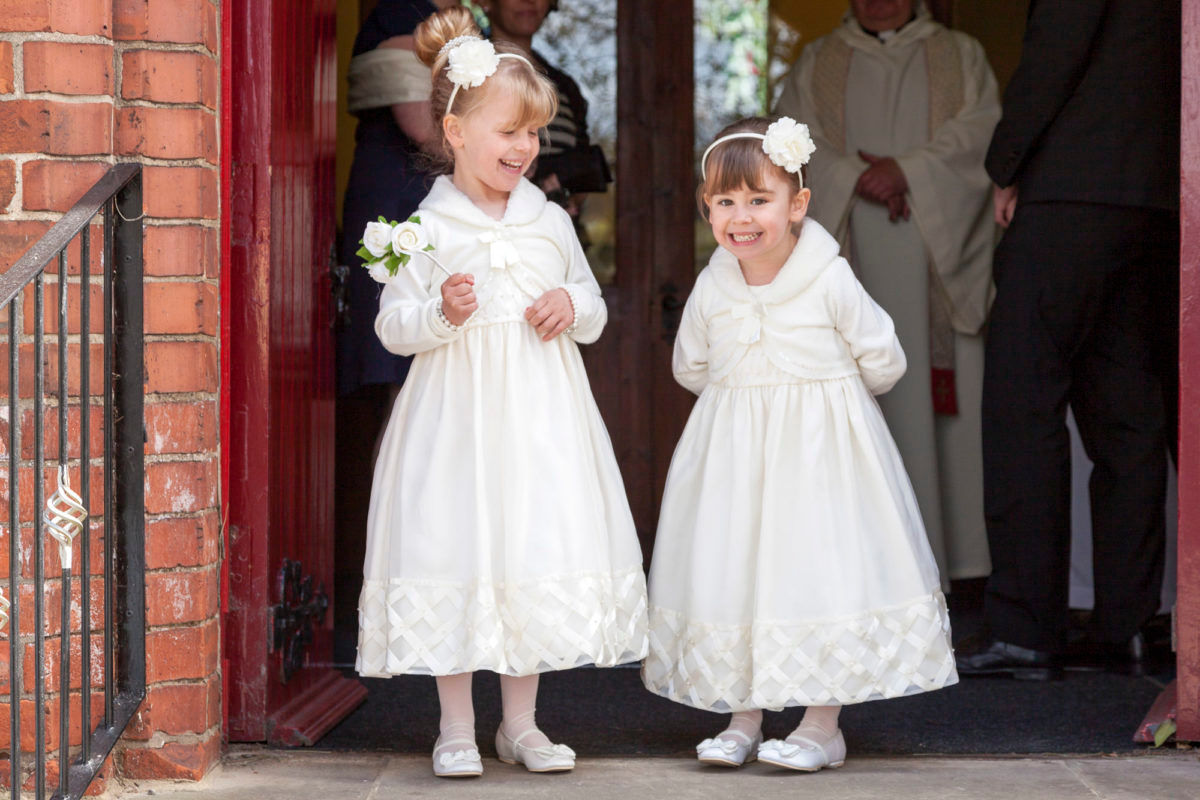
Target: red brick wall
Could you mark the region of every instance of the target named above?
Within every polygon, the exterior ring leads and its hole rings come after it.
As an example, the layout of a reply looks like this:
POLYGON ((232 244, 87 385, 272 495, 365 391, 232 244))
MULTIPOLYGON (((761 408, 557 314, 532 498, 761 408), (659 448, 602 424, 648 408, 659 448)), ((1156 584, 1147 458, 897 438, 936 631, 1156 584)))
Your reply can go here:
POLYGON ((116 751, 117 768, 130 776, 200 778, 218 757, 221 743, 219 628, 219 327, 218 194, 219 0, 0 0, 0 269, 6 269, 115 161, 135 160, 145 164, 145 356, 146 370, 147 698, 116 751))

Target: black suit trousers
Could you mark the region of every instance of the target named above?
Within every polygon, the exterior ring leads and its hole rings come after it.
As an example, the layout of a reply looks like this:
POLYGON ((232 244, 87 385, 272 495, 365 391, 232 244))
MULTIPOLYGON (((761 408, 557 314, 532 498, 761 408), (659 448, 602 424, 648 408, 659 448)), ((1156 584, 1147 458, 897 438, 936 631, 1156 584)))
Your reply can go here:
POLYGON ((992 634, 998 639, 1038 650, 1061 652, 1067 639, 1070 542, 1070 445, 1064 417, 1069 403, 1094 470, 1090 480, 1095 598, 1090 635, 1103 642, 1127 641, 1157 610, 1164 566, 1166 451, 1176 405, 1164 401, 1177 393, 1178 263, 1178 214, 1166 210, 1081 203, 1022 203, 996 252, 994 269, 997 293, 987 334, 983 410, 985 510, 993 570, 987 586, 985 608, 992 634))

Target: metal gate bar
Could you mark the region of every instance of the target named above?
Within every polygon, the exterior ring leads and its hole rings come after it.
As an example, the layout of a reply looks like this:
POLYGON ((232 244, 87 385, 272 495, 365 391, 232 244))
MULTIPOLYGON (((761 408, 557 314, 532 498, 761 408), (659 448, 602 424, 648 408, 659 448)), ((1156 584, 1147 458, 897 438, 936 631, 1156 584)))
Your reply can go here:
POLYGON ((8 304, 8 437, 8 520, 10 572, 6 588, 0 585, 0 628, 6 625, 9 639, 9 786, 12 800, 22 798, 24 783, 42 800, 47 792, 46 640, 58 636, 58 786, 53 798, 78 798, 83 795, 145 696, 144 467, 142 300, 142 174, 140 164, 120 164, 111 168, 14 266, 0 276, 0 304, 8 304), (104 386, 103 395, 103 568, 104 716, 93 728, 92 711, 91 474, 92 462, 90 426, 94 402, 90 389, 92 222, 102 213, 102 254, 104 386), (57 389, 52 399, 46 396, 45 269, 54 262, 57 267, 57 389), (72 760, 71 733, 71 619, 74 578, 79 582, 79 716, 81 739, 72 760), (77 396, 71 397, 70 270, 68 248, 79 238, 79 376, 77 396), (58 630, 47 631, 45 538, 46 533, 58 543, 61 601, 58 630), (27 645, 33 643, 33 750, 22 752, 23 656, 27 645), (32 538, 33 582, 23 580, 21 478, 31 470, 33 508, 27 510, 32 538), (46 499, 45 413, 48 400, 56 405, 58 430, 53 493, 46 499), (22 397, 21 343, 32 344, 32 397, 22 397), (22 585, 33 595, 33 631, 20 629, 22 585), (22 463, 23 413, 32 413, 32 465, 22 463), (71 459, 71 408, 79 411, 79 457, 71 459), (33 320, 23 320, 22 299, 31 292, 33 320), (71 487, 72 462, 79 470, 78 493, 71 487), (32 343, 24 330, 32 325, 32 343))

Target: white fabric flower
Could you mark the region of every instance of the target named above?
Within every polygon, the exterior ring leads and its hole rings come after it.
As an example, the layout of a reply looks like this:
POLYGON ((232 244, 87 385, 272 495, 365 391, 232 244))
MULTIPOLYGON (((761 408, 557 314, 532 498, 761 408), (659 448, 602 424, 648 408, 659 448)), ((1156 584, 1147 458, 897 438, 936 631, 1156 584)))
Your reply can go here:
POLYGON ((447 75, 450 81, 460 87, 469 89, 479 86, 497 70, 499 59, 491 42, 480 39, 472 39, 463 42, 449 51, 447 75))
POLYGON ((363 246, 376 258, 381 258, 387 254, 392 240, 392 226, 386 223, 378 222, 368 222, 365 229, 362 239, 363 246))
POLYGON ((773 163, 791 173, 798 173, 809 160, 816 148, 806 124, 800 123, 789 117, 782 117, 768 127, 763 144, 763 151, 773 163))
POLYGON ((378 261, 368 265, 369 274, 371 278, 380 283, 387 283, 392 276, 384 261, 378 261))
POLYGON ((423 251, 428 244, 428 239, 422 227, 417 223, 410 221, 406 221, 397 225, 391 232, 391 248, 398 255, 402 253, 413 253, 423 251))

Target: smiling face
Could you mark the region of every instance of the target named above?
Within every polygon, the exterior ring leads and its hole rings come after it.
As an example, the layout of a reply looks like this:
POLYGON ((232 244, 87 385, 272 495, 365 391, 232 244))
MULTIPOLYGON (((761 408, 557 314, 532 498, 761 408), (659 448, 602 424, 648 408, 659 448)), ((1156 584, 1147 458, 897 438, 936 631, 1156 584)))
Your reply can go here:
POLYGON ((851 10, 860 25, 869 31, 876 33, 898 29, 912 18, 916 0, 850 0, 851 10))
POLYGON ((519 124, 513 120, 514 108, 512 102, 507 102, 502 91, 493 91, 464 118, 450 113, 443 120, 445 134, 454 154, 453 182, 477 204, 485 209, 499 203, 502 209, 510 192, 514 190, 538 154, 540 145, 538 134, 540 120, 519 124))
POLYGON ((758 182, 759 188, 754 188, 742 183, 739 187, 703 196, 716 242, 737 257, 749 281, 755 278, 770 280, 786 261, 797 242, 791 227, 805 218, 810 194, 808 189, 795 190, 793 184, 780 175, 777 169, 768 169, 758 182))

